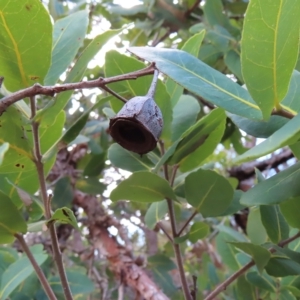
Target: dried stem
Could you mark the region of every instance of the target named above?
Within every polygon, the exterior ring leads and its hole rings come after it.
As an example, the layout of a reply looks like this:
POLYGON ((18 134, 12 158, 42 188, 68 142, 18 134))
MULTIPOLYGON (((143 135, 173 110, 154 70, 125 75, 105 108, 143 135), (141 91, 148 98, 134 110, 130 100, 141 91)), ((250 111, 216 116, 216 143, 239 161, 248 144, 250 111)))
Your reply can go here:
POLYGON ((50 300, 57 300, 57 299, 46 278, 42 270, 38 264, 37 263, 34 257, 24 239, 23 235, 19 234, 14 235, 19 242, 23 250, 26 254, 35 271, 38 278, 42 285, 47 296, 50 300))
MULTIPOLYGON (((192 300, 191 294, 189 288, 185 274, 184 270, 183 261, 179 244, 173 242, 173 246, 175 254, 177 264, 181 280, 182 287, 185 299, 186 300, 192 300)), ((177 234, 176 222, 176 220, 173 201, 169 198, 166 197, 168 208, 173 240, 180 235, 177 234)), ((164 167, 164 173, 165 179, 169 181, 168 168, 167 164, 164 164, 163 169, 164 167)), ((163 156, 165 152, 164 145, 164 143, 160 140, 159 142, 161 151, 161 155, 163 156)))
POLYGON ((90 88, 101 88, 105 89, 106 85, 110 83, 126 80, 131 80, 136 79, 139 77, 153 74, 155 69, 154 64, 152 64, 147 67, 141 70, 139 70, 126 74, 116 76, 108 78, 99 78, 95 80, 78 82, 76 83, 68 83, 62 84, 58 86, 41 86, 40 84, 36 84, 28 88, 18 91, 0 99, 0 115, 11 105, 24 98, 28 97, 32 97, 38 95, 44 95, 53 96, 59 93, 70 90, 90 88))
MULTIPOLYGON (((215 299, 215 297, 223 291, 234 281, 242 275, 249 269, 256 264, 255 263, 252 259, 251 261, 235 273, 233 274, 222 283, 204 299, 207 300, 211 300, 215 299)), ((300 237, 300 232, 298 232, 298 233, 291 237, 278 243, 278 246, 283 247, 296 239, 300 237)), ((272 253, 276 252, 276 251, 273 247, 268 250, 272 253)))
MULTIPOLYGON (((32 128, 34 147, 34 161, 38 175, 40 187, 41 196, 44 204, 45 210, 45 218, 50 220, 51 216, 51 211, 50 202, 47 193, 46 180, 44 172, 44 166, 42 160, 42 155, 40 146, 39 131, 39 123, 32 121, 32 128)), ((66 300, 71 300, 73 299, 69 285, 66 275, 64 267, 61 253, 56 233, 56 230, 54 222, 50 222, 48 226, 52 243, 53 253, 54 259, 56 263, 61 281, 65 297, 66 300)), ((33 120, 36 114, 36 107, 34 95, 30 97, 31 111, 31 119, 33 120)))

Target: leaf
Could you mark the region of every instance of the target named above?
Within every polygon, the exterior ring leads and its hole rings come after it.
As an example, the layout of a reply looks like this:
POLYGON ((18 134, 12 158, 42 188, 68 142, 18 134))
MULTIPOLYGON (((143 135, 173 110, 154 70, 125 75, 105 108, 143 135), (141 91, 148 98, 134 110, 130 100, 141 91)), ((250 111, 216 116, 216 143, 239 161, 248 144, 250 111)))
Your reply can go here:
POLYGON ((57 209, 53 214, 51 218, 49 219, 48 223, 53 222, 58 222, 64 224, 68 224, 72 225, 75 229, 79 230, 79 229, 76 218, 72 210, 66 207, 62 207, 62 208, 57 209))
POLYGON ((20 232, 25 234, 27 231, 27 226, 21 214, 8 196, 1 191, 0 192, 0 208, 1 206, 0 215, 0 244, 5 244, 13 242, 15 238, 14 237, 15 234, 20 232))
POLYGON ((212 216, 217 216, 225 211, 229 206, 233 198, 233 189, 229 182, 222 176, 211 170, 206 170, 200 169, 196 172, 194 172, 187 176, 185 180, 185 191, 187 202, 191 205, 205 217, 212 216))
MULTIPOLYGON (((106 54, 105 62, 105 76, 109 77, 123 74, 131 72, 146 67, 143 63, 134 58, 121 54, 116 51, 111 51, 106 54)), ((163 83, 159 79, 158 82, 154 99, 156 103, 159 107, 161 111, 163 116, 164 126, 161 138, 166 139, 170 139, 170 130, 172 119, 172 108, 170 98, 163 83)), ((117 92, 129 91, 132 97, 138 96, 142 96, 146 95, 151 84, 152 78, 148 76, 149 77, 140 77, 137 81, 130 80, 114 83, 109 86, 117 92)))
MULTIPOLYGON (((171 148, 175 145, 176 148, 174 153, 172 155, 167 161, 168 164, 173 165, 179 163, 186 157, 201 147, 209 137, 210 134, 226 119, 226 115, 222 109, 215 109, 209 113, 209 114, 202 118, 195 124, 182 134, 182 135, 177 143, 174 143, 171 148)), ((208 151, 209 153, 206 152, 206 155, 200 157, 202 158, 198 159, 197 162, 201 161, 207 157, 212 152, 208 151)), ((160 159, 163 160, 164 156, 160 159)))
POLYGON ((99 179, 94 177, 89 177, 91 178, 84 178, 76 180, 76 182, 75 187, 85 193, 93 195, 101 195, 104 191, 106 189, 106 185, 100 182, 99 183, 99 179))
POLYGON ((230 112, 250 119, 254 119, 258 120, 262 119, 262 115, 258 107, 251 98, 248 92, 243 88, 224 75, 213 69, 194 57, 180 50, 170 49, 147 48, 143 47, 132 47, 128 49, 136 55, 148 61, 156 63, 156 67, 163 73, 170 77, 176 82, 191 92, 218 106, 219 106, 230 112))
POLYGON ((1 1, 0 6, 0 32, 1 30, 0 42, 1 46, 0 51, 0 63, 1 75, 5 77, 5 88, 12 92, 28 87, 37 82, 42 83, 50 65, 51 59, 52 27, 49 15, 41 2, 37 0, 29 0, 25 1, 1 1))
POLYGON ((182 172, 186 172, 194 169, 194 168, 199 166, 204 163, 209 156, 213 154, 213 152, 221 141, 224 134, 225 129, 226 125, 226 118, 223 118, 219 123, 215 129, 211 132, 205 140, 202 145, 201 145, 194 151, 184 158, 180 164, 180 171, 182 172))
POLYGON ((260 289, 261 289, 274 293, 276 292, 276 283, 271 277, 266 274, 261 274, 261 275, 256 272, 249 272, 246 274, 246 278, 248 282, 249 282, 260 289))
MULTIPOLYGON (((96 55, 105 43, 120 32, 120 30, 109 30, 104 33, 97 36, 90 42, 88 46, 84 49, 71 70, 67 75, 67 77, 64 83, 78 82, 82 80, 88 64, 92 58, 96 55)), ((64 109, 74 91, 67 91, 58 95, 57 95, 55 99, 47 105, 44 109, 37 113, 36 121, 40 122, 42 127, 47 127, 55 121, 55 116, 57 116, 60 111, 64 109)))
POLYGON ((257 299, 254 287, 246 280, 245 275, 242 275, 238 277, 237 284, 237 293, 238 299, 251 300, 255 300, 257 299))
MULTIPOLYGON (((91 293, 95 290, 95 286, 93 282, 89 279, 87 275, 82 273, 75 269, 74 270, 70 269, 66 271, 66 273, 72 294, 74 295, 87 294, 91 293)), ((54 292, 60 296, 60 299, 64 294, 61 282, 58 276, 52 276, 54 277, 50 277, 49 282, 54 292)))
POLYGON ((243 191, 239 190, 235 190, 234 193, 233 199, 230 205, 221 215, 222 216, 226 216, 231 215, 238 212, 238 211, 242 210, 247 207, 241 204, 240 203, 240 198, 242 197, 243 191))
POLYGON ((105 152, 98 154, 90 155, 90 159, 85 168, 83 174, 85 176, 97 176, 101 173, 105 166, 106 154, 105 152))
POLYGON ((188 235, 189 240, 193 243, 195 243, 199 240, 202 239, 208 235, 210 231, 210 229, 209 225, 203 222, 195 222, 191 227, 189 232, 188 235))
POLYGON ((261 218, 260 211, 258 207, 256 207, 251 209, 249 215, 248 214, 247 226, 246 230, 248 235, 250 239, 253 244, 259 244, 257 245, 264 244, 267 240, 267 234, 265 229, 262 223, 261 218))
POLYGON ((240 243, 232 242, 230 243, 239 249, 240 249, 252 257, 256 265, 259 272, 261 273, 271 257, 271 253, 266 249, 258 245, 256 245, 249 243, 240 243))
MULTIPOLYGON (((194 35, 188 39, 185 43, 182 48, 182 50, 196 57, 198 57, 201 44, 205 35, 205 30, 202 30, 202 31, 194 35)), ((180 98, 183 92, 183 87, 182 87, 172 80, 172 79, 168 78, 166 81, 166 87, 169 94, 171 98, 171 102, 173 107, 176 105, 180 98)))
POLYGON ((287 200, 295 197, 300 196, 300 188, 299 184, 300 176, 300 162, 299 162, 262 182, 258 184, 242 195, 241 202, 242 204, 250 206, 255 205, 268 205, 277 204, 287 200), (288 185, 288 189, 286 188, 288 185))
MULTIPOLYGON (((28 277, 34 272, 34 270, 28 258, 26 257, 22 257, 10 265, 5 271, 2 276, 1 284, 0 289, 0 299, 7 299, 12 292, 28 277)), ((41 253, 33 253, 34 258, 39 266, 47 259, 48 255, 41 253)))
POLYGON ((271 257, 265 269, 269 275, 276 277, 283 277, 291 275, 299 275, 300 271, 300 264, 299 264, 292 260, 287 258, 279 257, 271 257))
POLYGON ((290 144, 294 144, 300 137, 300 128, 299 124, 300 118, 300 114, 296 116, 278 130, 263 142, 255 146, 241 155, 234 159, 234 163, 239 163, 239 164, 243 162, 252 160, 270 153, 280 148, 290 144))
POLYGON ((200 106, 198 101, 193 97, 189 95, 182 95, 176 104, 173 109, 172 134, 172 138, 171 139, 172 141, 176 141, 182 134, 194 124, 200 111, 200 106))
POLYGON ((290 79, 298 57, 299 41, 299 24, 300 5, 297 0, 279 0, 270 2, 262 0, 252 0, 248 6, 244 22, 242 42, 242 54, 241 54, 243 78, 251 95, 263 112, 264 119, 268 119, 273 108, 279 108, 281 102, 285 96, 288 90, 290 79))
POLYGON ((119 144, 115 143, 109 147, 108 152, 108 158, 114 166, 131 172, 139 171, 152 170, 150 169, 154 167, 154 165, 148 157, 149 156, 145 155, 142 156, 127 150, 122 147, 119 144))
MULTIPOLYGON (((18 147, 12 147, 11 145, 5 156, 5 159, 0 167, 0 174, 1 190, 9 196, 17 207, 20 208, 23 204, 20 200, 16 188, 12 186, 5 180, 7 179, 22 189, 26 190, 28 193, 33 194, 38 190, 39 184, 37 172, 33 160, 31 149, 28 149, 28 155, 26 146, 22 149, 27 151, 20 152, 18 147), (28 156, 30 152, 30 158, 28 156)), ((40 128, 39 132, 41 149, 43 154, 54 144, 60 139, 65 120, 65 113, 62 111, 57 117, 54 123, 49 128, 40 128)), ((55 154, 58 149, 54 149, 51 159, 44 164, 45 174, 49 174, 48 173, 55 161, 55 154)), ((32 131, 26 133, 28 140, 26 140, 27 145, 33 144, 32 137, 32 131)), ((14 133, 8 129, 11 136, 14 133)), ((0 118, 1 121, 6 113, 0 118)), ((30 130, 29 124, 26 129, 30 130)), ((22 135, 19 140, 23 140, 22 135)), ((11 124, 11 128, 13 128, 13 124, 11 124)), ((0 137, 1 133, 1 126, 0 129, 0 137)))
POLYGON ((70 178, 68 177, 61 177, 57 182, 55 186, 54 191, 53 197, 51 201, 54 208, 58 208, 64 206, 70 205, 70 204, 73 200, 73 189, 70 182, 70 178))
POLYGON ((168 213, 168 208, 166 200, 163 200, 163 201, 151 203, 145 215, 145 222, 146 226, 150 229, 154 229, 154 228, 159 221, 168 213))
POLYGON ((282 213, 287 222, 291 227, 298 228, 300 229, 300 221, 298 211, 299 213, 300 205, 300 197, 295 197, 297 198, 292 198, 284 202, 280 203, 280 210, 282 213))
POLYGON ((0 147, 0 165, 2 164, 4 157, 5 154, 9 148, 9 143, 3 143, 0 147))
POLYGON ((82 45, 86 34, 88 23, 88 10, 80 10, 82 11, 75 12, 64 18, 60 19, 54 23, 53 34, 52 61, 50 68, 45 79, 45 85, 54 85, 58 80, 61 74, 66 71, 66 70, 74 59, 79 49, 82 45))
POLYGON ((167 181, 159 176, 149 172, 143 171, 133 173, 128 179, 123 180, 111 193, 110 196, 111 201, 123 200, 123 199, 140 202, 155 202, 160 201, 167 197, 176 200, 176 197, 174 192, 167 181))
POLYGON ((243 77, 241 67, 240 55, 235 51, 234 50, 230 50, 225 54, 224 61, 225 63, 231 72, 242 82, 243 82, 243 77))
POLYGON ((289 234, 289 227, 279 209, 278 205, 269 206, 261 205, 260 208, 261 220, 271 241, 276 244, 285 239, 288 238, 289 234))

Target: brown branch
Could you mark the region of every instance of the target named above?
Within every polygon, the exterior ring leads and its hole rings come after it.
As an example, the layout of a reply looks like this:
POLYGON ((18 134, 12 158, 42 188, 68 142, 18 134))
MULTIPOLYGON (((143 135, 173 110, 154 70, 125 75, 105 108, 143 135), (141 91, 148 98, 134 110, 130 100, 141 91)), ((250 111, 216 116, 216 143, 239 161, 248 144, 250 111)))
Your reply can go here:
POLYGON ((290 119, 294 118, 295 116, 294 114, 282 108, 278 110, 274 109, 272 112, 272 115, 277 115, 290 119))
POLYGON ((154 63, 141 70, 139 70, 126 74, 116 76, 108 78, 99 78, 95 80, 78 82, 76 83, 68 83, 62 84, 58 86, 43 86, 39 84, 34 85, 25 89, 18 91, 0 99, 0 115, 11 105, 27 97, 33 97, 37 95, 43 95, 52 96, 52 97, 56 94, 66 91, 71 90, 91 88, 102 88, 105 90, 106 85, 112 83, 120 81, 137 79, 139 77, 153 74, 155 69, 154 63))
POLYGON ((38 264, 37 263, 33 255, 25 241, 23 235, 19 234, 14 235, 19 242, 23 250, 27 256, 31 264, 32 265, 39 280, 42 285, 45 292, 47 296, 50 300, 57 300, 57 299, 46 278, 42 270, 38 264))
POLYGON ((179 237, 185 229, 189 224, 192 219, 197 215, 198 211, 194 211, 182 227, 179 231, 178 234, 179 237))
MULTIPOLYGON (((215 299, 215 297, 223 291, 234 281, 242 275, 249 269, 256 264, 253 260, 252 260, 239 270, 233 274, 222 283, 204 299, 207 300, 211 300, 215 299)), ((298 232, 298 233, 291 237, 278 243, 278 246, 283 247, 296 239, 300 237, 300 232, 298 232)), ((272 248, 268 250, 272 253, 276 252, 276 249, 272 248)))
MULTIPOLYGON (((33 161, 37 170, 40 187, 41 196, 44 204, 45 212, 45 218, 49 220, 51 217, 51 210, 50 199, 47 194, 46 180, 44 172, 44 166, 42 160, 42 155, 40 146, 39 131, 39 123, 32 121, 32 128, 34 148, 34 159, 33 161)), ((52 245, 54 260, 57 266, 63 289, 66 300, 71 300, 73 299, 64 267, 61 253, 57 237, 56 230, 54 222, 51 222, 48 226, 50 234, 52 245)), ((34 96, 30 96, 31 118, 33 121, 36 114, 36 105, 34 96)))
POLYGON ((201 1, 202 0, 196 0, 194 4, 185 12, 185 17, 187 18, 199 5, 201 1))

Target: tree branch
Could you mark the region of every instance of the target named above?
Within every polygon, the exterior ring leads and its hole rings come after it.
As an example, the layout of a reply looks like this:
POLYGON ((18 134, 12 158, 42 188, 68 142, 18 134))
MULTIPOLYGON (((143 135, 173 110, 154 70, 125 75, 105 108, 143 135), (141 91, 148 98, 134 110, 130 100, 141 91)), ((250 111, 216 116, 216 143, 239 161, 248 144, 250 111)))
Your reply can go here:
POLYGON ((24 239, 23 235, 19 234, 14 235, 19 242, 23 250, 27 256, 30 262, 34 269, 39 280, 42 285, 47 296, 50 300, 57 300, 57 299, 46 278, 42 270, 38 264, 37 263, 34 257, 24 239))
MULTIPOLYGON (((49 220, 51 217, 51 208, 49 199, 47 193, 46 180, 44 172, 44 166, 42 160, 42 155, 40 146, 39 131, 39 123, 32 121, 32 128, 34 148, 34 161, 38 175, 40 187, 41 196, 44 204, 45 210, 45 218, 49 220)), ((66 275, 60 250, 56 232, 55 223, 51 222, 48 226, 52 243, 53 255, 57 266, 63 289, 66 300, 71 300, 73 299, 72 295, 66 275)), ((36 110, 35 97, 30 95, 31 113, 31 119, 33 120, 36 114, 36 110)))
POLYGON ((199 5, 201 1, 202 0, 196 0, 194 4, 185 12, 185 17, 188 17, 199 5))
POLYGON ((42 95, 53 96, 59 93, 70 90, 90 88, 102 88, 110 93, 111 89, 105 88, 107 84, 108 84, 120 81, 137 79, 139 77, 153 74, 156 66, 152 64, 147 67, 141 70, 139 70, 126 74, 116 76, 108 78, 99 78, 95 80, 78 82, 76 83, 68 83, 62 84, 58 86, 44 86, 37 84, 19 91, 13 93, 0 99, 0 115, 11 105, 27 97, 33 97, 37 95, 42 95))
MULTIPOLYGON (((255 262, 252 260, 239 270, 233 274, 222 283, 204 299, 207 300, 214 300, 216 296, 226 289, 229 285, 239 277, 245 273, 250 268, 255 265, 255 262)), ((278 246, 283 247, 296 239, 300 237, 300 232, 298 232, 298 233, 291 237, 278 243, 278 246)), ((276 252, 275 248, 271 248, 268 250, 272 253, 276 252)))

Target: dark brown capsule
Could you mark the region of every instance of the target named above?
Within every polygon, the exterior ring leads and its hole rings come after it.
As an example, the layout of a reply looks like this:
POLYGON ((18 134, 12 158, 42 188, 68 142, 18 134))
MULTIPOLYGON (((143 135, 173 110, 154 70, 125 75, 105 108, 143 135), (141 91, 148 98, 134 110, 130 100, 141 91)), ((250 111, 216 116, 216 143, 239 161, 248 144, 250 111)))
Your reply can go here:
POLYGON ((147 95, 135 97, 127 102, 114 118, 110 119, 109 131, 114 140, 127 150, 135 152, 139 154, 144 154, 150 152, 155 148, 163 127, 163 119, 161 111, 153 99, 157 82, 158 72, 155 71, 153 80, 151 86, 147 95))

